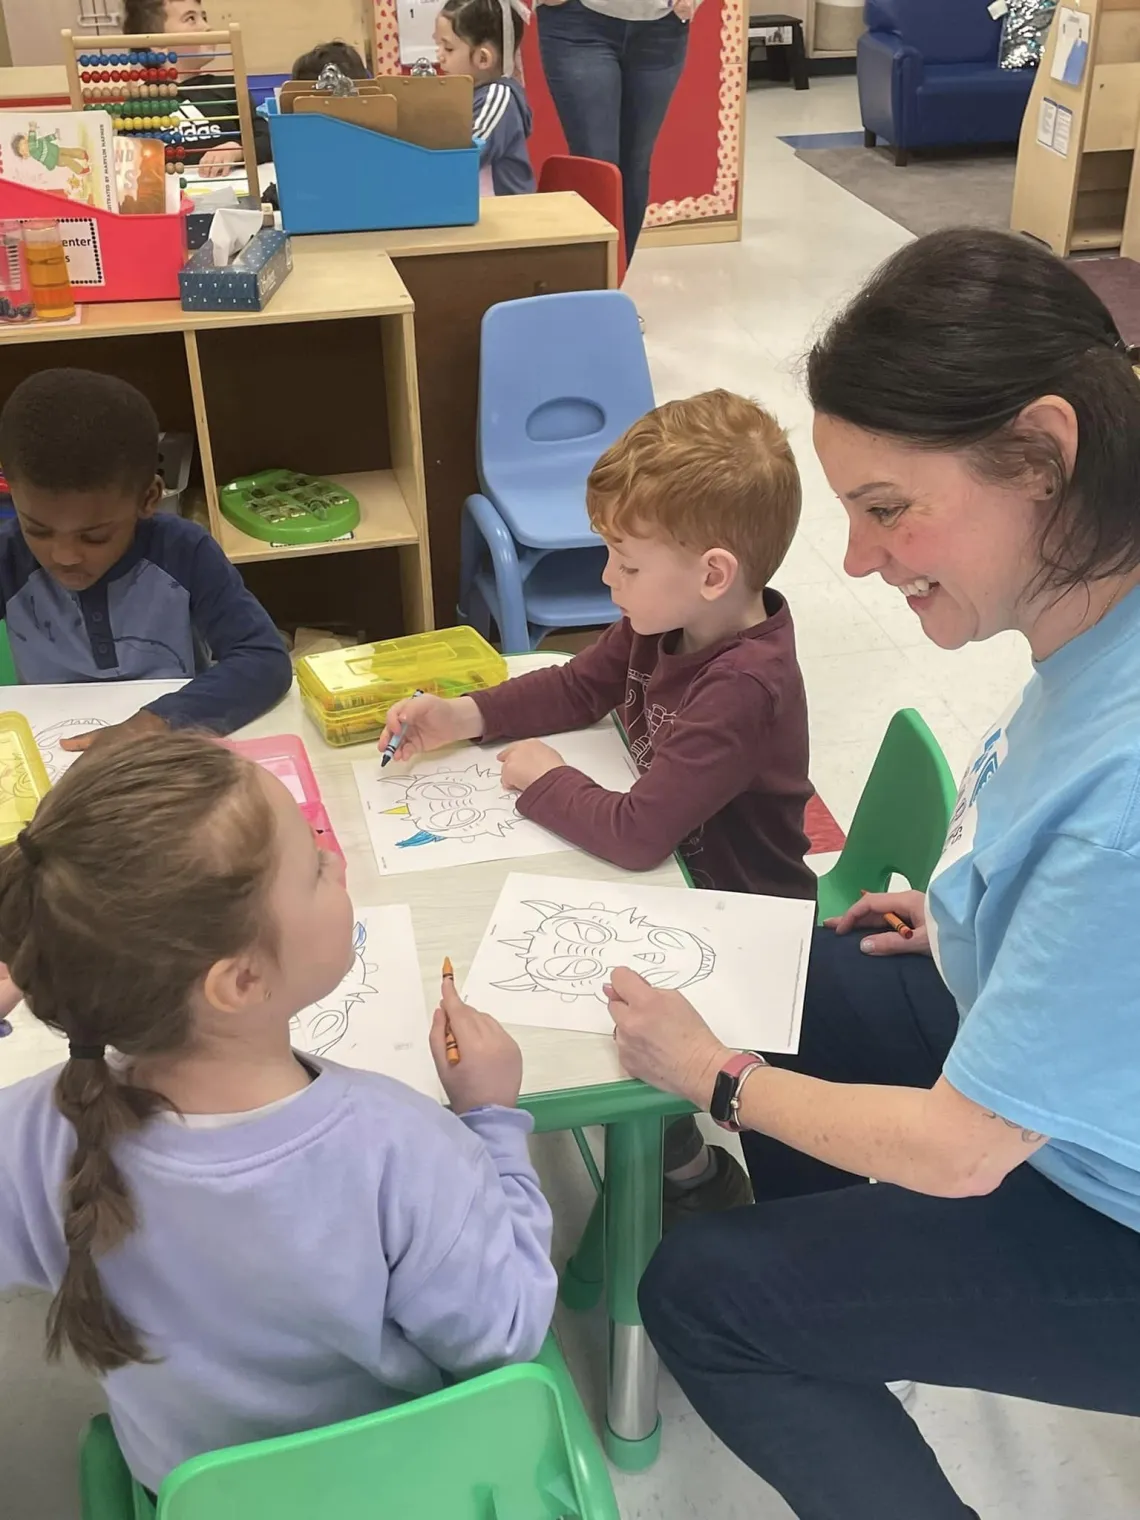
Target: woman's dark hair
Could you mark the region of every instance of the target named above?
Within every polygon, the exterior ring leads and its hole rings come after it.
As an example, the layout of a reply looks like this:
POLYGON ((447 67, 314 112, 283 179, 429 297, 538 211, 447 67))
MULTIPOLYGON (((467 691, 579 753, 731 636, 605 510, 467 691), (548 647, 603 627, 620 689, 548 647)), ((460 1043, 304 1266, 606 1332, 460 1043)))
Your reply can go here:
MULTIPOLYGON (((447 0, 440 13, 448 18, 455 33, 469 47, 490 46, 497 50, 501 58, 504 53, 503 8, 499 0, 447 0)), ((524 34, 524 22, 522 17, 512 6, 511 15, 514 38, 513 45, 516 56, 521 48, 524 34)))
POLYGON ((808 391, 815 411, 919 448, 963 452, 978 478, 1008 486, 1033 481, 1045 506, 1040 547, 1042 567, 1032 589, 1060 591, 1140 567, 1140 382, 1110 312, 1085 281, 1046 249, 1014 235, 974 229, 949 229, 918 239, 884 263, 811 351, 807 363, 808 391), (1070 403, 1078 423, 1078 453, 1070 472, 1054 437, 1019 420, 1031 403, 1050 394, 1070 403))
POLYGON ((318 80, 326 65, 335 65, 348 79, 363 80, 370 77, 368 67, 358 51, 341 39, 319 45, 297 59, 293 66, 292 78, 299 81, 318 80))
POLYGON ((126 1241, 137 1225, 134 1201, 116 1158, 117 1144, 169 1104, 158 1093, 134 1083, 130 1059, 179 1050, 192 1038, 190 1003, 195 990, 214 963, 259 943, 275 949, 265 896, 277 857, 272 812, 257 783, 256 767, 212 739, 173 732, 91 754, 65 774, 17 841, 0 849, 0 957, 36 1019, 66 1036, 79 1053, 66 1061, 55 1084, 55 1105, 74 1129, 76 1144, 64 1185, 62 1229, 67 1249, 66 1267, 47 1320, 47 1353, 54 1358, 69 1346, 82 1364, 100 1375, 149 1358, 141 1333, 104 1292, 97 1260, 126 1241), (109 1045, 129 1063, 120 1071, 99 1053, 109 1045))

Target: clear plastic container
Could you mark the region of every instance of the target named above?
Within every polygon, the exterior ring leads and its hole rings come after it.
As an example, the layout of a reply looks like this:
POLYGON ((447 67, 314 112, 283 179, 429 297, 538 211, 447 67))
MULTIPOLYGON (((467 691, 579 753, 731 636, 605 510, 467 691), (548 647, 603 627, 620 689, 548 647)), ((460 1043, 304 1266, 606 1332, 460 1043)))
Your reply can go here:
POLYGON ((31 729, 25 717, 17 712, 2 712, 0 716, 0 843, 9 844, 32 818, 41 800, 50 789, 50 779, 31 729))
POLYGON ((297 679, 304 706, 328 744, 338 747, 369 742, 380 736, 389 707, 418 689, 448 698, 498 685, 507 678, 507 662, 473 628, 462 626, 308 656, 296 662, 297 679))
POLYGON ((289 734, 245 740, 230 739, 225 742, 236 751, 276 776, 289 791, 309 824, 319 847, 344 856, 324 806, 305 746, 299 737, 289 734))
POLYGON ((42 320, 68 320, 75 316, 75 307, 59 225, 55 220, 32 220, 25 224, 23 233, 28 272, 37 317, 42 320))

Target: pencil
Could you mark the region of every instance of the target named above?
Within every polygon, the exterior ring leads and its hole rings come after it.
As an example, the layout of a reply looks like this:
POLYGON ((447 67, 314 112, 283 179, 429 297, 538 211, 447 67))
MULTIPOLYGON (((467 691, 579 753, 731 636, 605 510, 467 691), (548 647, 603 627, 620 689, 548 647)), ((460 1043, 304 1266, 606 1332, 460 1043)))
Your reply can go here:
MULTIPOLYGON (((445 1044, 447 1061, 449 1065, 454 1066, 460 1064, 461 1056, 457 1041, 449 1021, 445 1019, 445 1044)), ((454 985, 454 972, 450 958, 445 956, 442 967, 441 979, 449 979, 454 985)))
MULTIPOLYGON (((903 919, 893 912, 886 911, 880 914, 887 926, 906 940, 913 939, 915 930, 908 924, 903 919)), ((861 889, 861 896, 869 895, 867 889, 861 889)))

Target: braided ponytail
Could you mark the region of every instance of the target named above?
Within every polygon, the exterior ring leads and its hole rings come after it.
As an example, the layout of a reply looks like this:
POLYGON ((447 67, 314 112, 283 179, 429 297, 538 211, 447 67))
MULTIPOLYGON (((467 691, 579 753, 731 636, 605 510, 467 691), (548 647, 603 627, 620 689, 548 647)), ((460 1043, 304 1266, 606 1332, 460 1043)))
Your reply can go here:
POLYGON ((171 733, 88 756, 60 780, 16 843, 0 849, 0 956, 35 1017, 67 1037, 72 1051, 55 1084, 55 1105, 75 1130, 76 1144, 64 1183, 62 1229, 68 1260, 47 1320, 47 1354, 55 1359, 68 1347, 85 1367, 100 1375, 150 1358, 138 1330, 106 1295, 97 1262, 129 1239, 137 1224, 134 1202, 115 1155, 119 1144, 169 1104, 161 1095, 132 1082, 130 1059, 180 1050, 190 1040, 190 1001, 211 966, 263 939, 263 894, 275 860, 273 819, 252 765, 210 739, 171 733), (105 1059, 107 1045, 125 1057, 122 1067, 105 1059))

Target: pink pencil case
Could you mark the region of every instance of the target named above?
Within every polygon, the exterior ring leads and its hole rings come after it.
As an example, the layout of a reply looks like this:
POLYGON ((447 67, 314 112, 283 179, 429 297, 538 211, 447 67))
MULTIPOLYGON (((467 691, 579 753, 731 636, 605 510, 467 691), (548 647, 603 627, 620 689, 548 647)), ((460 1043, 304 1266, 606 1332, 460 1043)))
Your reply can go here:
POLYGON ((263 738, 224 741, 237 752, 275 775, 290 792, 314 833, 318 846, 338 854, 343 861, 344 856, 328 816, 303 742, 296 735, 280 735, 263 738))

